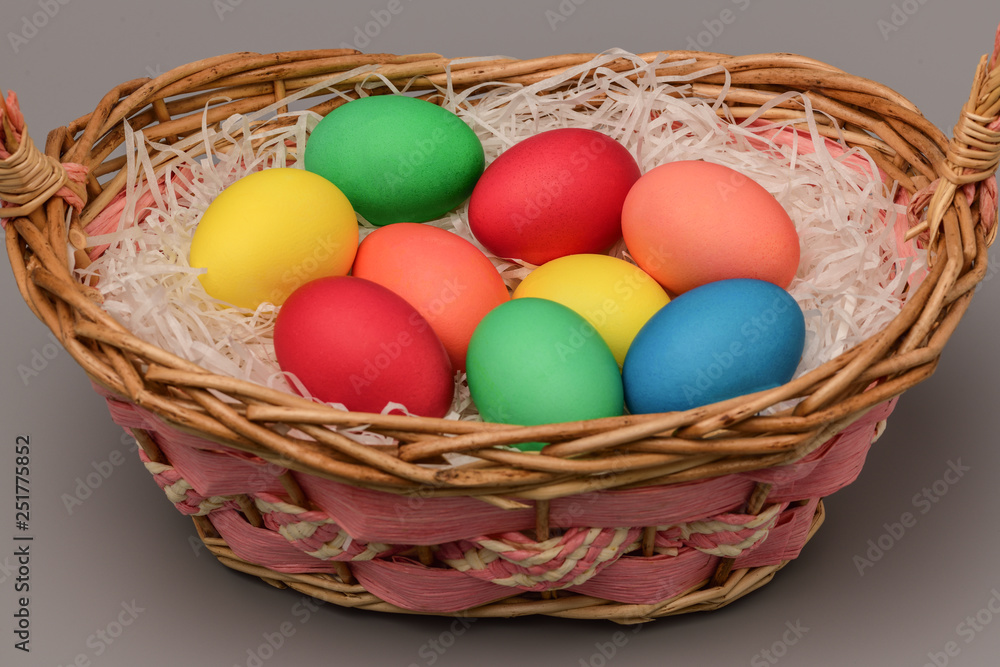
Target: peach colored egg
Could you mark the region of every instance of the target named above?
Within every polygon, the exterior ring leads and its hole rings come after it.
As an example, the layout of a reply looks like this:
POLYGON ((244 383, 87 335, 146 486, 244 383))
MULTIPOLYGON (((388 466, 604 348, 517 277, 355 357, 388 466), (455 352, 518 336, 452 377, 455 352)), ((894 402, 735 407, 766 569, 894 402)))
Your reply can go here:
POLYGON ((676 161, 655 167, 640 178, 628 193, 622 211, 623 237, 630 253, 638 265, 675 295, 704 284, 724 279, 749 278, 768 281, 785 289, 797 271, 800 254, 798 234, 788 214, 776 198, 754 180, 728 167, 703 161, 676 161))
POLYGON ((455 369, 464 371, 467 348, 473 332, 481 319, 492 309, 509 299, 509 293, 500 275, 490 260, 470 242, 449 231, 431 225, 404 222, 382 227, 369 234, 359 246, 352 271, 353 276, 367 279, 388 288, 408 301, 430 324, 444 345, 455 369))

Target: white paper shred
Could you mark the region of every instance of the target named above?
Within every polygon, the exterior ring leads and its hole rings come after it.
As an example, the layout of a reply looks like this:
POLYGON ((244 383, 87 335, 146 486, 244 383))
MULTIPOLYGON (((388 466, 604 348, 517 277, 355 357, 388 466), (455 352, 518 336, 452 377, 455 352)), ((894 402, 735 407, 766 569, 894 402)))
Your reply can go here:
MULTIPOLYGON (((692 97, 690 82, 697 76, 655 74, 666 67, 661 59, 648 63, 622 50, 612 50, 587 63, 530 86, 485 84, 457 94, 448 82, 443 107, 456 111, 479 135, 489 163, 504 150, 531 135, 554 128, 577 127, 596 129, 619 141, 635 156, 643 172, 667 161, 699 159, 726 165, 757 181, 784 205, 799 232, 802 254, 798 272, 788 290, 804 310, 807 328, 806 347, 797 375, 810 370, 880 331, 900 310, 908 281, 926 269, 924 254, 903 261, 892 226, 900 209, 879 179, 877 166, 859 149, 829 152, 812 115, 808 124, 794 126, 809 133, 816 150, 798 155, 797 139, 789 145, 777 145, 760 138, 785 126, 781 123, 750 125, 759 117, 734 121, 722 100, 692 97), (635 64, 631 71, 615 72, 604 66, 622 57, 635 64), (865 170, 847 165, 861 158, 869 165, 865 170), (569 90, 552 92, 556 86, 573 81, 569 90), (583 74, 596 68, 596 75, 583 81, 583 74)), ((300 149, 320 118, 310 111, 281 114, 293 121, 283 128, 250 132, 291 100, 282 100, 255 114, 232 116, 216 131, 208 131, 170 147, 156 144, 155 165, 142 132, 126 128, 127 176, 126 205, 118 231, 91 239, 91 245, 112 244, 80 277, 98 276, 106 310, 139 338, 201 365, 205 370, 291 392, 306 393, 296 379, 281 372, 274 357, 272 331, 277 308, 267 303, 252 311, 227 306, 207 295, 187 261, 191 236, 205 209, 222 189, 253 170, 276 166, 301 167, 300 149), (141 196, 152 194, 153 207, 136 211, 141 196), (149 189, 158 168, 163 186, 149 189)), ((456 397, 448 419, 479 419, 463 375, 456 375, 456 397)), ((453 231, 482 248, 468 229, 467 204, 431 224, 453 231)), ((511 288, 534 267, 491 258, 511 288)), ((364 443, 384 442, 383 437, 356 427, 341 432, 364 443)), ((372 68, 360 68, 295 94, 295 99, 372 68)), ((771 103, 796 102, 812 114, 807 98, 789 92, 771 103)), ((628 258, 623 242, 611 254, 628 258)), ((372 230, 361 221, 361 238, 372 230)))

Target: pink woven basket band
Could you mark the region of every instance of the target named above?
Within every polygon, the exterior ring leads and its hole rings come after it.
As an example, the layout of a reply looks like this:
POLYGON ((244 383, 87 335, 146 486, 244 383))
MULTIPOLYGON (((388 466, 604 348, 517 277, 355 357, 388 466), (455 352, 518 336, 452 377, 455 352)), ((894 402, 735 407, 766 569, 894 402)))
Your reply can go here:
MULTIPOLYGON (((510 596, 512 586, 452 568, 428 568, 413 558, 396 553, 383 558, 351 559, 351 571, 366 590, 395 605, 415 611, 452 613, 510 596)), ((677 595, 708 579, 718 565, 719 557, 691 547, 680 547, 675 554, 665 553, 646 558, 623 555, 608 563, 590 578, 565 590, 628 604, 653 604, 677 595)), ((238 557, 279 572, 300 573, 333 573, 337 571, 332 562, 317 559, 300 550, 275 531, 250 526, 236 509, 221 509, 210 514, 212 524, 238 557)), ((807 538, 818 501, 814 500, 783 511, 765 539, 735 560, 735 569, 774 565, 796 558, 807 538)), ((551 590, 559 586, 543 587, 532 586, 531 590, 551 590)))
POLYGON ((436 498, 398 495, 348 485, 310 475, 291 474, 313 506, 312 510, 290 503, 280 479, 288 470, 246 453, 178 430, 144 409, 123 401, 95 386, 105 396, 113 419, 127 429, 142 429, 152 437, 170 463, 154 463, 140 450, 140 457, 158 485, 183 515, 206 516, 237 557, 280 573, 337 573, 336 562, 346 562, 364 589, 404 609, 449 613, 509 597, 511 589, 530 591, 565 590, 628 604, 650 604, 679 594, 711 576, 721 558, 734 558, 734 568, 773 566, 797 557, 809 534, 819 499, 851 483, 859 474, 871 443, 895 404, 895 398, 880 405, 796 464, 675 485, 581 494, 550 501, 550 525, 558 534, 538 542, 533 536, 535 509, 504 510, 471 497, 436 498), (765 508, 757 515, 736 514, 758 483, 772 484, 765 508), (655 527, 652 557, 633 557, 643 537, 642 525, 655 527), (250 498, 263 523, 257 528, 243 517, 241 499, 250 498), (412 556, 414 546, 429 545, 437 567, 429 567, 412 556))
MULTIPOLYGON (((853 482, 861 470, 877 423, 885 419, 895 406, 896 398, 874 407, 868 414, 793 465, 736 474, 686 484, 580 494, 550 501, 550 524, 556 528, 666 525, 687 522, 730 511, 742 505, 757 482, 773 484, 767 502, 778 503, 826 496, 853 482)), ((356 487, 312 476, 291 473, 309 499, 330 514, 355 538, 367 541, 407 544, 436 544, 490 533, 531 529, 535 521, 534 509, 504 510, 471 497, 430 498, 410 497, 356 487)), ((154 433, 157 444, 197 496, 205 498, 237 493, 282 495, 284 490, 279 478, 286 470, 220 444, 180 432, 142 408, 116 400, 94 386, 106 396, 113 420, 125 428, 140 428, 154 433)))

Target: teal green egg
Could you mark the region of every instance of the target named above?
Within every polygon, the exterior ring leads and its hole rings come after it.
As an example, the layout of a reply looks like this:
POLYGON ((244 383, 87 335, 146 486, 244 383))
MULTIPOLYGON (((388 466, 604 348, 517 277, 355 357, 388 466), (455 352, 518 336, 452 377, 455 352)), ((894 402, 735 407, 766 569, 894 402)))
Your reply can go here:
POLYGON ((439 218, 462 204, 470 195, 485 166, 484 149, 476 133, 455 114, 427 101, 403 95, 377 95, 354 100, 333 110, 318 123, 307 141, 303 159, 305 169, 327 178, 345 194, 356 211, 377 227, 399 222, 423 222, 439 218))
MULTIPOLYGON (((526 297, 507 302, 493 309, 482 319, 472 335, 467 354, 467 378, 472 398, 484 420, 492 422, 526 425, 535 425, 593 419, 621 415, 624 411, 624 393, 617 361, 608 346, 590 323, 577 313, 557 302, 531 297, 526 297)), ((514 446, 524 450, 538 450, 544 443, 521 443, 514 446)))

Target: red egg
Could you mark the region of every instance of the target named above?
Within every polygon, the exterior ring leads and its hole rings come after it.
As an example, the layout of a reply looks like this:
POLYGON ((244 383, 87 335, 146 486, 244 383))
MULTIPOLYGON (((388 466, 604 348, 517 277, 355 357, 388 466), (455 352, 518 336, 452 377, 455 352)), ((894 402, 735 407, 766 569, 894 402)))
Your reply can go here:
POLYGON ((454 391, 453 373, 446 351, 428 322, 404 299, 381 285, 356 277, 342 276, 316 279, 295 290, 283 304, 275 321, 274 336, 275 353, 281 369, 296 376, 312 396, 325 402, 342 404, 352 411, 380 413, 389 402, 401 403, 413 414, 441 418, 449 411, 454 391))
POLYGON ((726 166, 700 161, 675 161, 653 168, 639 179, 627 196, 622 213, 622 228, 626 246, 638 265, 672 293, 679 294, 704 284, 726 279, 749 278, 767 281, 786 289, 794 277, 800 258, 799 238, 791 218, 779 202, 760 184, 741 173, 726 166))
POLYGON ((627 149, 607 135, 590 129, 564 128, 543 132, 525 139, 504 152, 487 167, 472 193, 469 205, 469 224, 473 233, 483 246, 498 257, 521 260, 537 265, 565 255, 604 252, 621 237, 621 209, 628 191, 640 176, 638 165, 627 149))
POLYGON ((454 233, 430 225, 413 223, 396 223, 378 229, 366 236, 359 246, 352 271, 354 276, 370 280, 386 287, 403 297, 429 322, 447 350, 454 370, 465 370, 466 351, 473 332, 481 319, 491 310, 510 298, 505 283, 491 261, 473 244, 454 233))

